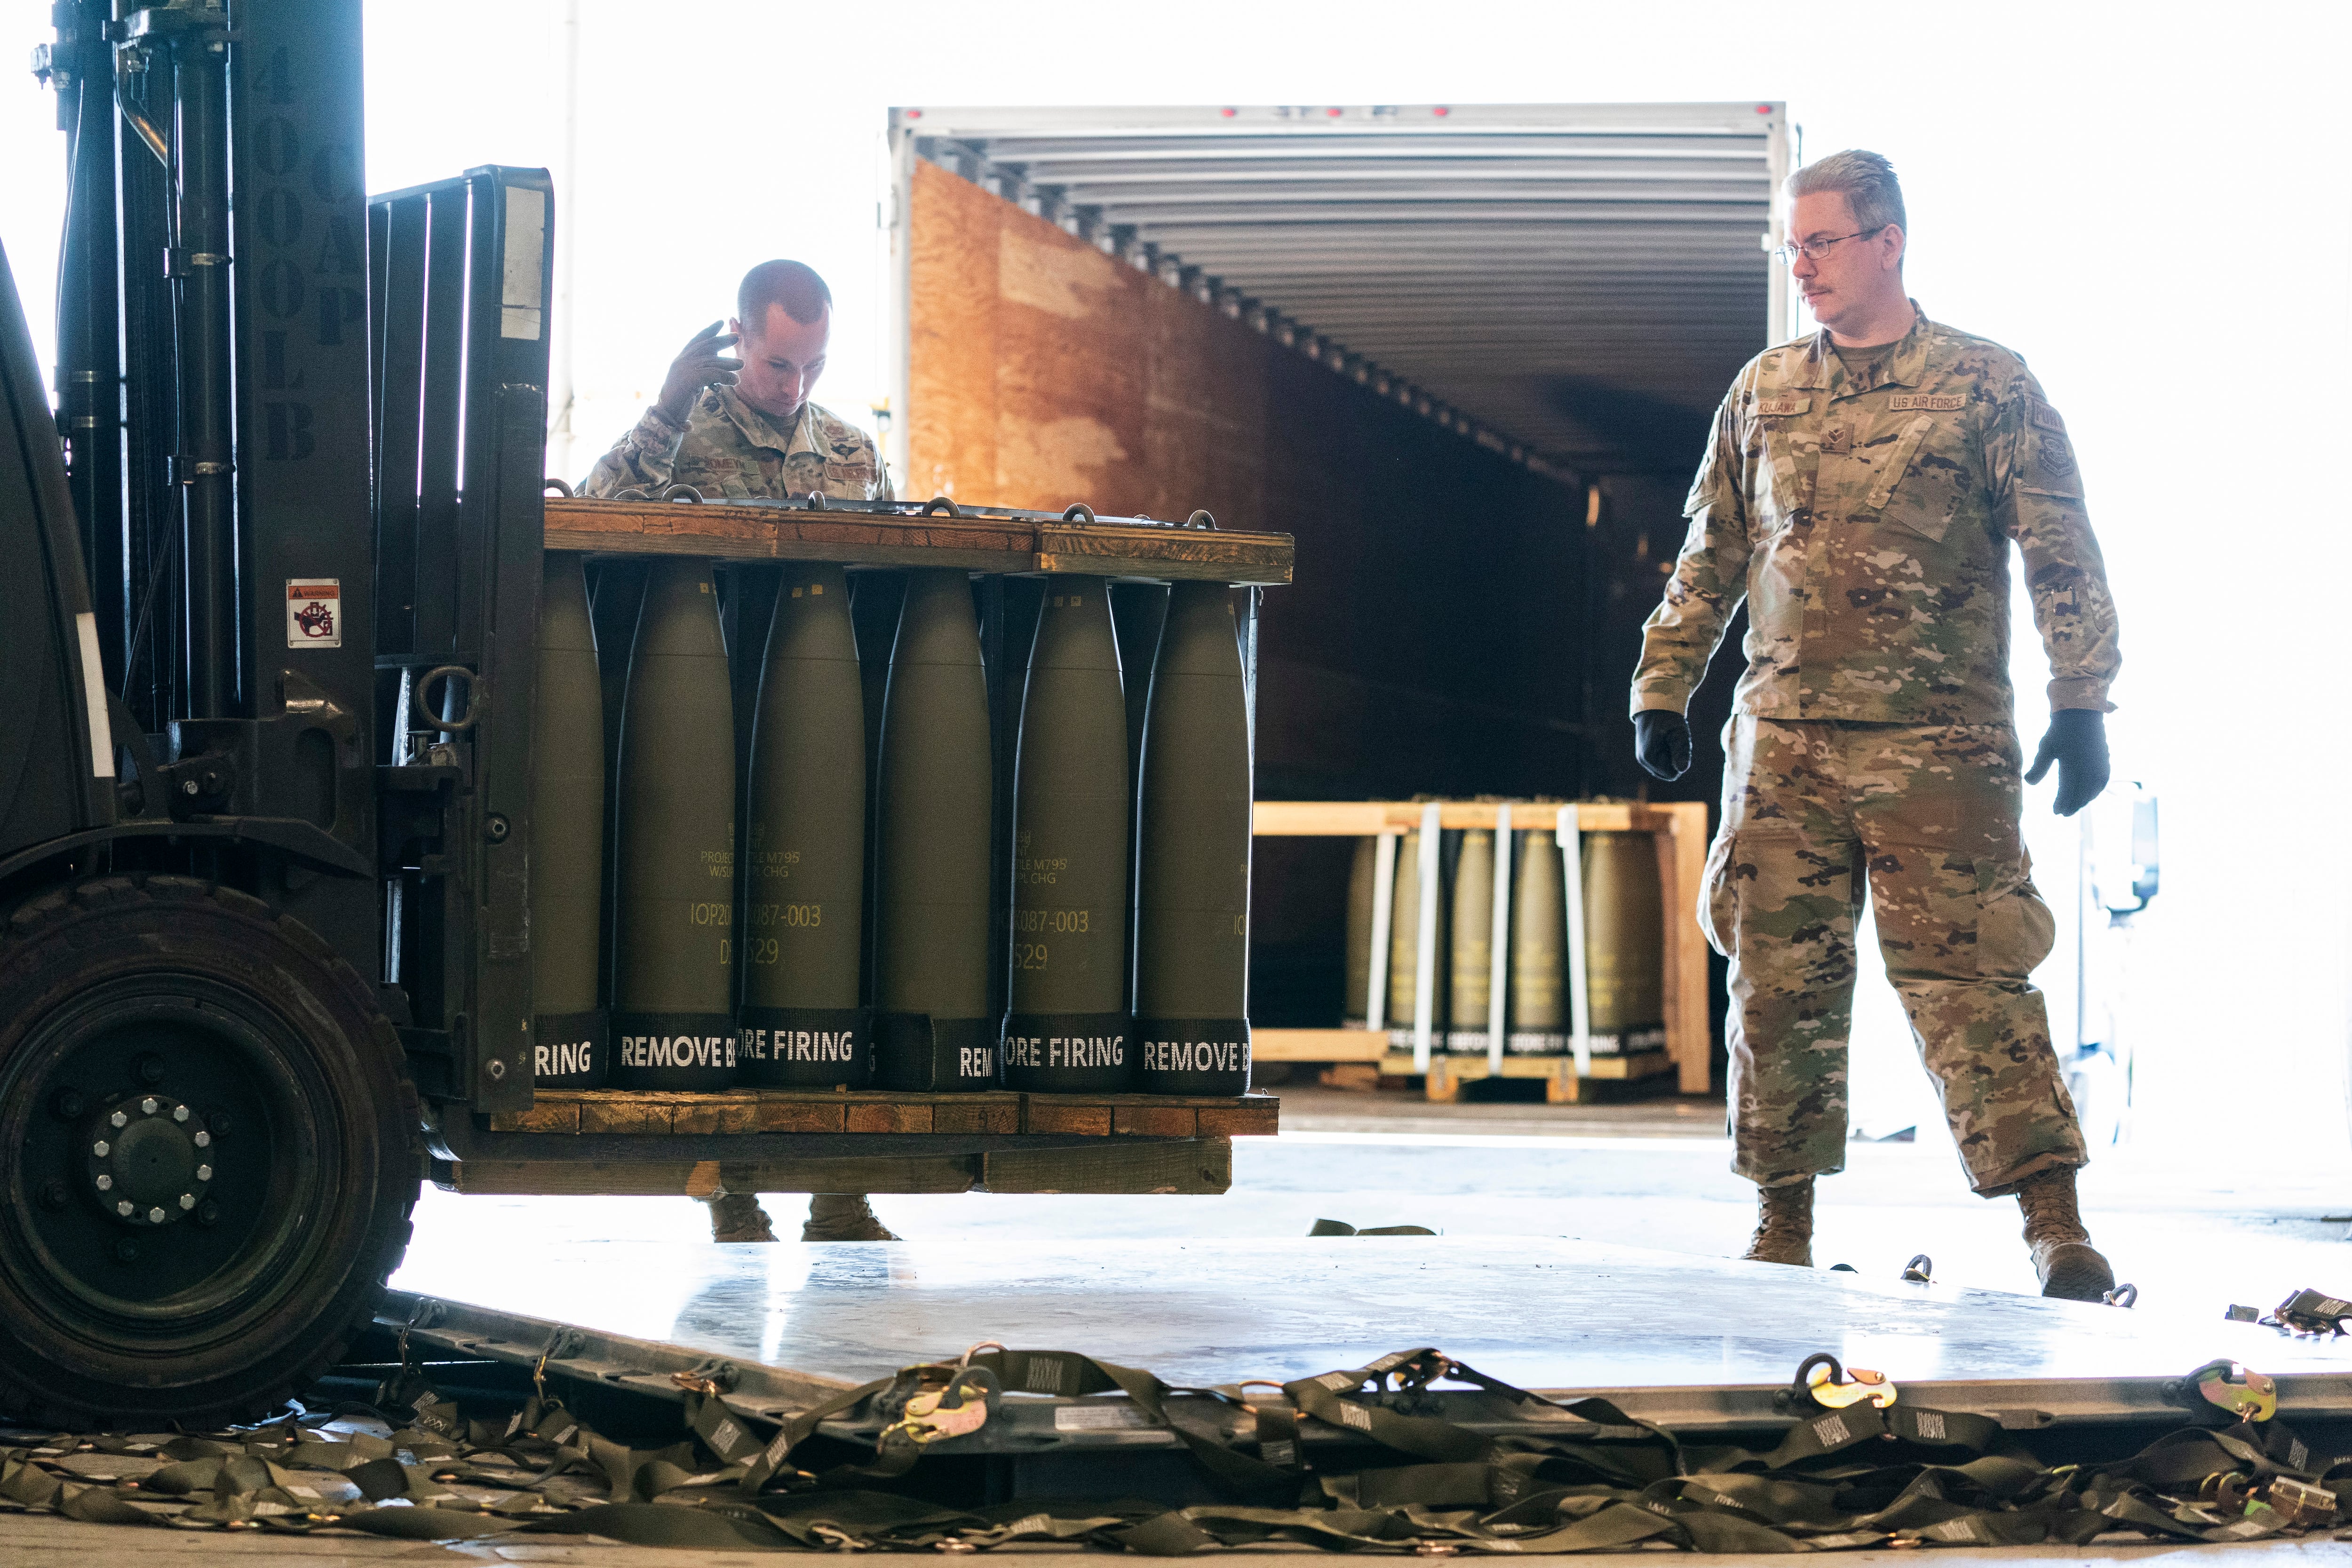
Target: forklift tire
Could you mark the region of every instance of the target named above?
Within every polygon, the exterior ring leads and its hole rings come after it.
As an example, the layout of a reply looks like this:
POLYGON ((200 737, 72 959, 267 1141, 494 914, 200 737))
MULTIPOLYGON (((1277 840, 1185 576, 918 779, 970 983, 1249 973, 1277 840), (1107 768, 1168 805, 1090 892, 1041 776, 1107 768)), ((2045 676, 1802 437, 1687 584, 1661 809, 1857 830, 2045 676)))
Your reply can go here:
POLYGON ((397 1037, 369 984, 314 933, 249 895, 194 879, 161 875, 90 880, 18 906, 0 939, 0 1413, 20 1425, 140 1430, 265 1415, 313 1384, 367 1323, 406 1247, 421 1166, 418 1106, 397 1037))

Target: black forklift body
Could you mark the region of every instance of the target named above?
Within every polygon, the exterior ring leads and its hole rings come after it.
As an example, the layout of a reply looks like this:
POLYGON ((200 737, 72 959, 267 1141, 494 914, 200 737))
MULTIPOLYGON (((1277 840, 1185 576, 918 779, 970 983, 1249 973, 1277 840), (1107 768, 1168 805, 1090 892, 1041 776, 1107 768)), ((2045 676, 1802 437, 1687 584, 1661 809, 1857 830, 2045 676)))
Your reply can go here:
MULTIPOLYGON (((496 167, 370 199, 363 192, 361 0, 170 0, 114 14, 111 0, 61 0, 36 68, 56 91, 70 163, 53 416, 3 254, 0 262, 0 1410, 26 1419, 146 1423, 256 1413, 309 1385, 362 1329, 404 1250, 422 1175, 465 1191, 1224 1191, 1232 1137, 1276 1131, 1268 1098, 758 1089, 680 1097, 535 1089, 530 894, 537 622, 547 548, 600 560, 599 637, 627 634, 646 560, 709 548, 741 704, 787 558, 875 568, 852 601, 864 639, 869 756, 904 569, 972 572, 992 734, 992 1018, 1009 985, 1014 748, 1027 645, 1054 572, 1117 580, 1122 658, 1149 669, 1167 581, 1287 582, 1287 536, 953 504, 695 506, 691 525, 629 501, 565 501, 557 538, 544 497, 554 197, 545 171, 496 167)), ((1254 672, 1255 587, 1235 606, 1244 670, 1254 672)), ((1144 682, 1128 688, 1131 772, 1144 682)))
MULTIPOLYGON (((68 0, 47 62, 72 151, 58 362, 66 472, 44 506, 74 508, 71 568, 47 523, 48 577, 10 573, 9 592, 45 592, 44 615, 11 616, 3 630, 10 665, 44 657, 27 640, 46 623, 74 685, 95 679, 110 697, 106 787, 65 790, 32 682, 7 691, 0 731, 44 736, 45 770, 10 778, 0 816, 67 830, 9 837, 0 885, 16 891, 96 869, 166 869, 208 876, 244 889, 301 921, 363 973, 374 971, 381 923, 375 855, 368 364, 358 4, 247 0, 236 8, 159 5, 111 21, 107 5, 68 0), (57 624, 80 615, 88 631, 61 644, 57 624)), ((39 407, 29 353, 11 373, 12 405, 39 407)))

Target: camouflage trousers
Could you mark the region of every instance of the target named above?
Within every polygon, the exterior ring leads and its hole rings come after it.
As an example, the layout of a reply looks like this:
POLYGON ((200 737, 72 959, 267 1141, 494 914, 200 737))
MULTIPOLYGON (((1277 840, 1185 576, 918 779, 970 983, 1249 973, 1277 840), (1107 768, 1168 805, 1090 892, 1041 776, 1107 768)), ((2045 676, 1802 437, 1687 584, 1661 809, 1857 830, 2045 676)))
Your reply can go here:
POLYGON ((1917 726, 1734 717, 1724 733, 1727 765, 1722 827, 1712 847, 1699 916, 1713 946, 1731 961, 1728 1038, 1735 1171, 1766 1186, 1842 1170, 1848 1134, 1847 1058, 1857 960, 1855 927, 1867 888, 1886 972, 1906 1010, 1924 1064, 1938 1083, 1948 1124, 1974 1189, 1990 1198, 2045 1169, 2085 1163, 2084 1143, 2051 1044, 2042 996, 2027 977, 2053 947, 2055 921, 2032 883, 2020 835, 2021 752, 2010 725, 1917 726))

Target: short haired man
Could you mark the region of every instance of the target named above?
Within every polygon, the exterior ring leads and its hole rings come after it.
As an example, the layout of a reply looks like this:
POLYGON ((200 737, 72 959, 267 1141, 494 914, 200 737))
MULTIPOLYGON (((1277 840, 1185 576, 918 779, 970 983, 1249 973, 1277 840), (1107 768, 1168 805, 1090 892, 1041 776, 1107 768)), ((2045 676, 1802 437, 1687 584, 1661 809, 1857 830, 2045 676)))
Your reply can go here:
MULTIPOLYGON (((740 283, 735 319, 700 331, 673 362, 656 402, 597 464, 580 488, 583 495, 609 498, 633 487, 654 496, 673 483, 691 484, 709 498, 783 500, 816 492, 844 500, 891 499, 891 484, 872 441, 863 431, 813 402, 809 395, 824 369, 830 337, 831 295, 819 275, 799 261, 771 260, 751 268, 740 283), (740 342, 740 360, 727 359, 725 350, 740 342)), ((862 1194, 813 1194, 803 1241, 895 1240, 862 1194)), ((722 1242, 772 1242, 772 1222, 753 1193, 719 1193, 708 1199, 714 1239, 722 1242)))
POLYGON ((739 286, 737 317, 698 332, 672 363, 657 400, 583 480, 581 494, 608 498, 632 487, 654 495, 673 483, 691 484, 709 498, 781 500, 818 492, 841 500, 891 499, 891 484, 872 440, 862 430, 812 401, 809 395, 826 365, 831 322, 832 296, 819 274, 798 261, 771 260, 751 268, 739 286), (741 344, 740 360, 726 358, 725 350, 741 344))
POLYGON ((2107 689, 2119 667, 2116 618, 2063 423, 2015 353, 1926 319, 1902 285, 1906 221, 1895 170, 1877 153, 1844 151, 1791 174, 1789 260, 1821 331, 1766 352, 1742 370, 1719 410, 1685 508, 1689 532, 1661 605, 1648 619, 1632 700, 1641 765, 1664 779, 1689 766, 1686 702, 1743 596, 1748 607, 1748 660, 1727 731, 1724 806, 1699 915, 1715 947, 1731 960, 1729 1042, 1736 1171, 1759 1184, 1760 1220, 1747 1258, 1810 1266, 1813 1179, 1843 1168, 1855 922, 1868 888, 1882 951, 1975 1191, 2018 1196, 2044 1295, 2096 1300, 2114 1280, 2078 1218, 2074 1173, 2088 1158, 2029 974, 2052 948, 2055 921, 2032 884, 2020 833, 2021 767, 2009 677, 2009 543, 2017 542, 2050 666, 2052 719, 2025 784, 2059 766, 2058 812, 2072 816, 2105 786, 2107 689))

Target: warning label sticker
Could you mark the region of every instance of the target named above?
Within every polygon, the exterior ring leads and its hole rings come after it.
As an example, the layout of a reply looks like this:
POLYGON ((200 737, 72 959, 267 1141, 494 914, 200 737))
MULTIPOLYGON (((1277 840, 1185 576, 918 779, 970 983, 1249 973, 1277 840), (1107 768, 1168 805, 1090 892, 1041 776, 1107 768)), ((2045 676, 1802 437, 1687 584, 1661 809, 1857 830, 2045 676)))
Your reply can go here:
POLYGON ((289 579, 287 585, 287 635, 289 647, 341 647, 342 629, 340 583, 337 579, 289 579))

